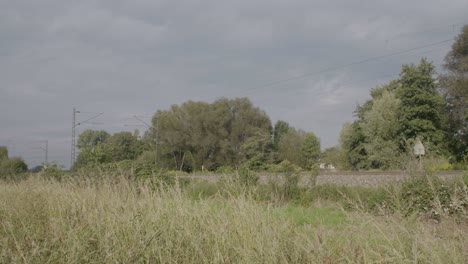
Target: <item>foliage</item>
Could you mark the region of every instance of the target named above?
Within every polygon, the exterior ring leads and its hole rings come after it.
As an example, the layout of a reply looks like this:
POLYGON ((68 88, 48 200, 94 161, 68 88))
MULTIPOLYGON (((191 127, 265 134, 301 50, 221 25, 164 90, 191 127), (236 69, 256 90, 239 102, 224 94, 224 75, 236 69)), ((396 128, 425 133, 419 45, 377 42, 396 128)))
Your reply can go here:
POLYGON ((270 180, 269 184, 272 191, 272 195, 274 200, 279 201, 286 201, 298 194, 299 188, 299 182, 301 175, 302 169, 294 164, 287 160, 283 160, 280 164, 271 166, 271 169, 274 175, 270 180))
POLYGON ((27 172, 28 168, 26 164, 22 158, 16 157, 12 157, 14 158, 5 159, 0 161, 0 179, 9 179, 16 176, 17 175, 27 172))
MULTIPOLYGON (((169 188, 153 188, 145 182, 131 182, 121 177, 119 181, 101 181, 96 185, 86 181, 63 181, 58 183, 33 177, 27 181, 13 184, 0 182, 0 238, 0 260, 5 263, 208 263, 404 263, 466 263, 466 226, 458 224, 450 219, 436 225, 410 217, 402 218, 397 214, 379 216, 357 211, 344 211, 340 205, 330 202, 314 203, 307 207, 290 204, 282 206, 256 202, 252 197, 243 195, 223 197, 215 194, 208 199, 201 196, 192 197, 190 192, 195 185, 182 190, 176 185, 169 188)), ((216 191, 201 187, 202 192, 216 193, 216 191)), ((321 190, 326 195, 333 187, 321 190)))
POLYGON ((400 100, 396 98, 395 94, 388 91, 384 90, 380 97, 374 98, 373 103, 371 108, 363 114, 363 119, 360 124, 363 134, 366 139, 364 146, 370 166, 374 168, 388 169, 397 167, 400 163, 399 159, 399 143, 397 140, 397 134, 400 100))
POLYGON ((81 149, 86 148, 92 149, 98 145, 103 143, 110 137, 109 133, 103 130, 98 131, 94 130, 84 130, 80 135, 78 139, 77 146, 77 147, 81 149))
POLYGON ((232 174, 236 171, 231 167, 227 166, 221 166, 217 168, 215 172, 218 174, 232 174))
POLYGON ((445 101, 445 108, 448 114, 448 127, 446 135, 446 141, 448 141, 449 149, 457 162, 467 162, 468 154, 468 107, 467 109, 468 102, 468 25, 465 25, 453 44, 451 51, 446 55, 444 68, 446 72, 440 75, 441 91, 445 101))
POLYGON ((165 111, 158 111, 153 118, 153 126, 158 128, 156 133, 161 151, 162 160, 166 162, 163 167, 181 169, 187 171, 199 170, 203 166, 209 170, 214 170, 220 166, 237 166, 247 160, 254 159, 259 162, 265 162, 271 147, 271 138, 272 128, 270 119, 265 112, 253 106, 247 98, 240 98, 231 100, 222 98, 212 103, 197 102, 189 101, 179 106, 175 105, 165 111))
POLYGON ((142 152, 142 150, 137 137, 129 132, 121 132, 117 133, 108 138, 108 139, 105 143, 105 148, 108 153, 111 153, 111 161, 133 160, 137 158, 142 152))
POLYGON ((336 167, 342 168, 343 160, 342 150, 341 150, 339 146, 335 146, 337 147, 326 148, 320 155, 320 163, 324 163, 324 164, 328 165, 330 164, 336 167))
POLYGON ((423 177, 417 177, 403 184, 401 192, 401 199, 400 204, 404 205, 401 209, 405 215, 409 215, 413 213, 422 213, 429 217, 439 219, 443 215, 466 215, 468 211, 468 189, 465 183, 453 182, 448 182, 430 175, 427 175, 423 177))
POLYGON ((5 146, 0 146, 0 163, 3 159, 4 160, 8 159, 8 148, 5 146))
POLYGON ((347 169, 349 168, 357 170, 366 169, 370 168, 367 158, 367 153, 365 147, 365 137, 363 133, 360 125, 360 121, 356 121, 351 124, 349 123, 344 124, 340 133, 340 146, 346 158, 346 160, 342 166, 347 169))
POLYGON ((282 120, 279 120, 275 123, 274 128, 273 141, 273 145, 276 150, 278 150, 279 146, 279 143, 283 135, 287 133, 289 131, 290 127, 288 123, 282 120))
POLYGON ((401 139, 414 139, 418 137, 427 143, 434 144, 433 152, 442 153, 443 149, 444 126, 445 118, 444 114, 442 110, 443 104, 443 99, 437 92, 437 85, 434 76, 434 66, 425 59, 422 59, 419 65, 403 65, 399 80, 401 87, 397 92, 397 96, 401 101, 400 115, 398 120, 399 126, 399 132, 401 139))
POLYGON ((371 99, 358 106, 355 112, 357 120, 350 124, 345 124, 340 134, 340 141, 339 148, 346 161, 343 166, 357 170, 366 169, 394 169, 404 167, 406 162, 405 158, 412 154, 412 149, 408 147, 408 142, 413 142, 417 138, 421 138, 427 151, 434 155, 442 156, 446 154, 447 145, 443 135, 447 130, 447 117, 442 97, 437 93, 437 82, 435 78, 434 66, 425 59, 418 64, 403 65, 399 79, 382 86, 370 90, 371 99))
POLYGON ((301 147, 301 153, 304 158, 304 161, 303 168, 310 169, 317 165, 320 155, 320 142, 317 136, 316 136, 312 133, 306 133, 304 137, 304 141, 301 147))
POLYGON ((110 162, 117 162, 125 160, 135 160, 138 156, 142 154, 144 149, 143 142, 140 141, 137 134, 134 135, 129 132, 121 132, 110 135, 104 131, 85 130, 78 138, 78 148, 80 149, 80 153, 77 158, 73 170, 75 170, 81 167, 88 166, 97 165, 110 162))
POLYGON ((46 179, 50 179, 58 181, 61 181, 66 176, 65 174, 57 164, 48 164, 48 165, 43 167, 42 171, 40 172, 40 176, 46 179))
POLYGON ((259 180, 259 177, 256 172, 250 169, 246 166, 242 166, 238 169, 237 174, 237 178, 239 182, 242 186, 249 187, 253 187, 257 185, 259 180))
POLYGON ((279 161, 287 160, 296 165, 306 169, 310 168, 312 165, 317 163, 320 155, 320 142, 318 138, 312 133, 308 133, 301 130, 297 130, 291 127, 288 132, 282 135, 278 145, 278 157, 279 161))

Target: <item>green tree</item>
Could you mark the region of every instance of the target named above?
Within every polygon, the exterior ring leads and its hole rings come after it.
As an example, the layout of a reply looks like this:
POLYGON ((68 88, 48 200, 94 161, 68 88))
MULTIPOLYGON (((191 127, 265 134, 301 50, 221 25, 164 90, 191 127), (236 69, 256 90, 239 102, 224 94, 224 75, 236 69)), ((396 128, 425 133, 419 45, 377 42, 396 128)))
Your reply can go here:
POLYGON ((312 168, 312 166, 317 164, 320 156, 320 141, 316 135, 312 133, 309 132, 304 135, 304 141, 302 144, 301 149, 301 153, 304 159, 304 165, 303 163, 304 168, 308 170, 312 168))
POLYGON ((27 165, 22 158, 16 157, 12 157, 14 158, 5 159, 0 162, 0 178, 6 178, 22 173, 27 172, 28 168, 27 165))
POLYGON ((111 135, 107 132, 103 130, 98 131, 94 130, 85 130, 85 131, 81 133, 78 139, 77 146, 80 149, 88 148, 91 149, 99 144, 101 144, 105 142, 110 136, 111 135))
POLYGON ((278 146, 282 136, 288 132, 290 128, 289 124, 287 122, 280 120, 279 120, 275 123, 274 128, 273 141, 273 145, 276 151, 278 148, 278 146))
POLYGON ((157 112, 153 118, 153 127, 157 127, 157 131, 152 136, 158 140, 158 147, 161 151, 161 160, 164 166, 188 171, 200 169, 203 165, 206 169, 214 170, 220 166, 237 166, 248 160, 254 159, 263 162, 270 150, 272 128, 270 119, 265 112, 253 106, 247 98, 227 99, 223 98, 215 101, 211 104, 200 102, 189 101, 179 106, 175 105, 168 110, 157 112))
POLYGON ((368 160, 373 168, 379 168, 384 169, 395 168, 399 166, 399 143, 397 140, 399 111, 400 105, 400 100, 396 98, 395 94, 386 89, 384 92, 374 99, 372 105, 371 109, 365 112, 362 122, 359 123, 363 134, 366 139, 366 143, 364 145, 368 160))
POLYGON ((278 158, 281 162, 286 160, 292 163, 305 169, 310 169, 312 165, 316 164, 320 155, 320 142, 318 138, 312 133, 308 133, 304 131, 290 128, 287 133, 283 134, 278 144, 278 158))
POLYGON ((367 153, 365 147, 365 137, 362 131, 360 124, 361 121, 356 121, 352 123, 346 123, 344 124, 340 133, 340 147, 343 151, 343 155, 346 157, 343 166, 344 168, 348 169, 348 168, 356 170, 366 169, 371 168, 367 157, 367 153))
POLYGON ((110 156, 111 161, 115 162, 125 160, 134 160, 142 153, 142 149, 139 143, 137 138, 130 132, 120 132, 114 134, 106 140, 104 147, 105 150, 110 156))
POLYGON ((103 130, 98 131, 94 130, 86 130, 79 135, 77 145, 80 151, 76 161, 72 169, 74 169, 90 164, 98 164, 108 162, 111 160, 111 154, 105 147, 105 143, 111 135, 103 130))
POLYGON ((341 157, 342 157, 340 148, 338 147, 340 146, 334 146, 336 147, 326 148, 320 155, 320 161, 321 163, 330 164, 336 167, 337 167, 341 168, 341 164, 342 162, 341 157))
POLYGON ((305 132, 301 130, 297 130, 293 128, 290 128, 287 133, 283 134, 279 142, 278 147, 278 159, 281 161, 288 161, 298 166, 303 166, 305 162, 303 154, 301 152, 301 148, 303 144, 305 136, 305 132))
POLYGON ((3 159, 4 160, 8 159, 8 148, 5 146, 0 146, 0 163, 3 159))
POLYGON ((399 120, 399 133, 401 142, 418 137, 422 138, 428 145, 433 146, 432 150, 439 153, 443 151, 444 126, 445 118, 443 114, 443 99, 438 93, 436 79, 433 77, 435 73, 433 65, 423 58, 419 65, 403 65, 399 81, 401 85, 397 92, 397 97, 401 100, 401 104, 399 120))
POLYGON ((445 106, 448 113, 448 127, 446 137, 450 151, 457 161, 466 161, 468 154, 468 66, 468 25, 465 25, 452 46, 451 51, 446 55, 444 67, 447 73, 440 75, 441 91, 445 101, 445 106))

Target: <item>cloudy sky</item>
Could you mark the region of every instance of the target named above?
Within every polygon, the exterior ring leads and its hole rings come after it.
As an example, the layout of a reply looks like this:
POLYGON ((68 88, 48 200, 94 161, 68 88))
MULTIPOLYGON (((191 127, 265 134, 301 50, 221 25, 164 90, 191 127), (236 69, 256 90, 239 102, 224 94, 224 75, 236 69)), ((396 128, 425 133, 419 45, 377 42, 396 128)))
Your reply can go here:
POLYGON ((73 106, 82 111, 76 116, 79 122, 101 112, 105 113, 94 121, 101 123, 77 126, 77 134, 86 129, 104 129, 112 132, 136 129, 142 123, 131 117, 138 114, 147 122, 155 111, 189 100, 212 101, 221 97, 249 97, 255 105, 266 111, 274 122, 279 119, 286 120, 293 126, 316 133, 320 137, 323 148, 335 145, 343 122, 352 121, 354 107, 367 99, 369 89, 397 77, 402 64, 417 63, 424 55, 439 68, 462 24, 468 24, 468 0, 386 1, 360 1, 338 0, 319 1, 301 0, 164 1, 156 0, 83 0, 77 1, 55 0, 0 0, 0 145, 7 145, 11 156, 23 156, 31 167, 44 161, 43 140, 49 140, 49 159, 69 167, 73 106))

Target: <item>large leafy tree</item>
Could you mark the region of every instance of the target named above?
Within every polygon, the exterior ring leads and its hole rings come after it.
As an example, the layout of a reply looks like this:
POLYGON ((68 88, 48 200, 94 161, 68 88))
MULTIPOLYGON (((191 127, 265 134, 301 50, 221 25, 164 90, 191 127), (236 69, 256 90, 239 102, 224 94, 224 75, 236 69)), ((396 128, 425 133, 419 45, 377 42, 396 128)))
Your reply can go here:
POLYGON ((111 160, 111 156, 109 152, 105 147, 105 143, 110 136, 110 134, 105 131, 101 130, 100 131, 94 130, 86 130, 80 134, 78 138, 77 147, 79 148, 80 152, 75 163, 74 164, 74 168, 82 167, 88 164, 97 164, 107 162, 111 160))
POLYGON ((468 68, 468 25, 465 25, 452 46, 451 51, 446 55, 444 67, 446 72, 440 76, 441 90, 443 96, 445 100, 445 104, 448 115, 448 128, 446 136, 450 151, 458 161, 466 160, 468 156, 468 68))
POLYGON ((419 65, 409 64, 411 65, 403 65, 399 81, 401 86, 397 91, 397 96, 401 101, 399 120, 399 133, 401 141, 422 138, 433 151, 441 153, 444 149, 443 145, 445 117, 443 113, 443 99, 438 93, 436 80, 434 77, 435 73, 433 65, 423 58, 419 65))
POLYGON ((153 118, 153 127, 157 127, 153 136, 157 136, 161 153, 162 163, 167 167, 189 170, 199 170, 202 166, 208 169, 215 169, 220 166, 236 166, 250 159, 265 161, 270 148, 272 128, 270 119, 265 112, 253 106, 247 98, 227 99, 223 98, 211 103, 189 101, 179 106, 175 105, 168 110, 157 112, 153 118))
POLYGON ((367 153, 365 147, 365 140, 366 140, 361 127, 360 122, 363 122, 358 120, 352 123, 346 123, 344 124, 340 133, 339 144, 344 156, 346 157, 342 167, 346 168, 350 168, 356 170, 367 169, 371 167, 367 158, 367 153))
POLYGON ((371 109, 364 113, 364 118, 360 124, 363 134, 366 139, 366 143, 364 145, 368 159, 372 167, 376 168, 387 169, 394 167, 398 167, 400 161, 399 156, 399 143, 397 140, 400 100, 396 98, 395 94, 385 89, 380 96, 374 99, 371 109))
POLYGON ((304 141, 301 147, 301 154, 303 155, 304 159, 304 165, 303 163, 304 168, 309 169, 314 165, 317 164, 320 156, 320 141, 318 137, 314 134, 309 132, 310 133, 306 133, 304 137, 304 141))
POLYGON ((304 157, 301 152, 301 148, 304 142, 305 136, 305 132, 301 130, 297 130, 293 128, 290 128, 287 133, 283 134, 279 142, 278 147, 278 157, 279 161, 287 160, 294 164, 302 167, 305 163, 304 157))
POLYGON ((370 160, 368 151, 374 152, 379 151, 370 142, 376 138, 370 138, 372 129, 368 129, 370 122, 374 127, 378 126, 378 120, 369 122, 369 118, 372 116, 377 116, 378 109, 374 108, 375 101, 382 97, 383 93, 394 93, 399 86, 398 81, 391 81, 389 84, 376 87, 370 90, 371 99, 368 100, 361 105, 358 105, 354 113, 357 118, 357 120, 350 124, 345 124, 342 129, 340 135, 339 149, 342 153, 342 161, 339 167, 347 169, 351 168, 357 170, 373 168, 377 168, 380 166, 378 162, 374 162, 370 160))
POLYGON ((313 165, 317 163, 320 156, 320 141, 313 133, 309 133, 301 130, 297 130, 293 128, 290 128, 287 133, 283 134, 278 144, 278 157, 279 161, 287 160, 292 163, 305 169, 309 169, 313 165))
POLYGON ((79 149, 89 148, 91 149, 98 145, 103 143, 110 137, 109 133, 103 130, 98 131, 96 130, 85 130, 85 131, 81 133, 78 139, 77 145, 79 149))
POLYGON ((110 157, 111 161, 134 160, 142 153, 142 149, 137 137, 129 132, 120 132, 114 134, 106 140, 105 144, 105 148, 107 152, 110 157))
POLYGON ((276 150, 278 149, 278 146, 282 136, 288 132, 290 128, 289 124, 286 122, 282 120, 279 120, 275 123, 274 128, 273 141, 273 145, 276 150))

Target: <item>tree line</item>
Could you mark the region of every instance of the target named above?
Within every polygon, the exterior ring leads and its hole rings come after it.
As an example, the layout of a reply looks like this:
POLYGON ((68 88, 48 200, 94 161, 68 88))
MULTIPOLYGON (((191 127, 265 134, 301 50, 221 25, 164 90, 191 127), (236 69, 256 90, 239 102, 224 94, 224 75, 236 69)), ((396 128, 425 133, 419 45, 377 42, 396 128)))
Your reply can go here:
POLYGON ((407 159, 412 153, 412 147, 417 139, 423 141, 429 155, 433 157, 444 157, 453 163, 457 162, 466 164, 468 156, 468 114, 467 110, 468 84, 468 24, 457 37, 445 59, 444 72, 438 75, 433 64, 423 58, 418 65, 411 64, 402 66, 399 78, 388 83, 370 90, 371 99, 362 104, 358 105, 354 113, 357 119, 353 122, 344 124, 341 132, 338 146, 325 150, 322 157, 328 162, 337 164, 343 169, 399 169, 404 167, 407 159))
MULTIPOLYGON (((144 162, 160 169, 192 171, 245 167, 254 170, 262 170, 286 160, 306 170, 315 169, 319 162, 328 163, 345 170, 388 169, 402 169, 412 153, 412 147, 417 140, 421 140, 430 156, 447 158, 450 162, 466 164, 468 155, 468 114, 467 110, 468 84, 468 24, 457 37, 445 59, 442 73, 436 74, 434 65, 424 58, 417 64, 403 65, 398 79, 370 90, 370 99, 355 108, 354 114, 356 118, 355 122, 343 124, 338 145, 320 152, 320 141, 315 134, 291 127, 287 122, 280 120, 273 125, 268 115, 246 98, 221 98, 212 103, 188 101, 180 105, 174 105, 166 110, 159 110, 153 115, 151 127, 141 136, 137 129, 134 133, 121 132, 111 135, 105 131, 87 130, 80 134, 77 144, 80 152, 72 169, 127 160, 144 162)), ((8 149, 0 146, 0 174, 5 175, 24 171, 28 168, 21 158, 8 158, 8 149)))
POLYGON ((273 126, 269 116, 262 110, 254 106, 248 98, 240 98, 232 99, 222 98, 212 103, 188 101, 180 105, 173 105, 170 109, 157 111, 152 118, 152 125, 141 137, 138 133, 122 132, 111 135, 104 131, 87 130, 80 134, 77 145, 80 150, 75 168, 88 165, 125 160, 137 160, 149 162, 162 169, 181 170, 188 172, 202 170, 216 170, 223 167, 236 168, 240 166, 246 166, 251 169, 258 170, 264 169, 270 164, 278 163, 284 160, 288 160, 304 169, 308 169, 317 163, 320 155, 320 141, 314 133, 300 130, 294 128, 284 121, 279 121, 273 126))

